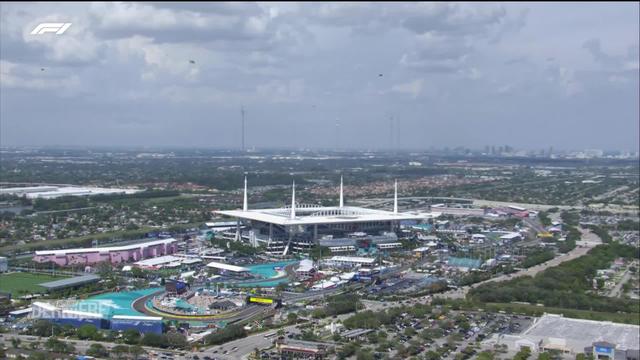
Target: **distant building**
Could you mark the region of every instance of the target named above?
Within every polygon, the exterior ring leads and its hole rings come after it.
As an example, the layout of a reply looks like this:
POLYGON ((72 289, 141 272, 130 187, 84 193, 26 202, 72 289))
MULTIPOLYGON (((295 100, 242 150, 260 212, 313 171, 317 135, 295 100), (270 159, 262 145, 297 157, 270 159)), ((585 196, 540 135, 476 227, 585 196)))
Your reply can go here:
POLYGON ((312 277, 315 275, 316 271, 312 260, 306 259, 301 261, 300 262, 299 267, 294 271, 296 271, 296 275, 301 278, 307 278, 312 277))
POLYGON ((326 264, 332 266, 344 267, 363 266, 373 266, 377 260, 374 258, 365 257, 343 256, 334 256, 324 261, 326 264))
POLYGON ((93 248, 84 248, 36 251, 33 261, 41 263, 53 262, 60 266, 85 265, 90 265, 102 262, 108 262, 115 264, 132 261, 138 261, 143 259, 152 258, 169 254, 175 253, 177 240, 172 238, 129 245, 115 247, 93 248))
POLYGON ((415 257, 420 258, 424 257, 426 255, 431 251, 431 247, 420 247, 418 248, 412 250, 412 251, 415 257))
POLYGON ((332 344, 326 343, 298 340, 290 340, 278 339, 275 346, 283 359, 324 359, 326 356, 330 348, 334 347, 332 344))
POLYGON ((8 270, 8 261, 6 257, 0 257, 0 273, 9 271, 8 270))
POLYGON ((87 187, 71 186, 39 186, 35 187, 26 187, 6 188, 0 189, 0 195, 7 194, 21 196, 31 199, 52 199, 67 196, 84 196, 107 195, 118 195, 131 194, 142 191, 137 189, 87 187))

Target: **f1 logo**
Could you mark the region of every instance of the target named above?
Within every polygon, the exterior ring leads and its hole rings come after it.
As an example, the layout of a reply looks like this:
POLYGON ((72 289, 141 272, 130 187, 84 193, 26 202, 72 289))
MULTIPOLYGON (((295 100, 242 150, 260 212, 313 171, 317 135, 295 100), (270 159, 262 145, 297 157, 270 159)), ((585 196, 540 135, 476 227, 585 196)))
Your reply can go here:
POLYGON ((73 23, 41 23, 35 27, 31 33, 31 35, 41 35, 47 33, 54 33, 57 35, 62 35, 73 23))

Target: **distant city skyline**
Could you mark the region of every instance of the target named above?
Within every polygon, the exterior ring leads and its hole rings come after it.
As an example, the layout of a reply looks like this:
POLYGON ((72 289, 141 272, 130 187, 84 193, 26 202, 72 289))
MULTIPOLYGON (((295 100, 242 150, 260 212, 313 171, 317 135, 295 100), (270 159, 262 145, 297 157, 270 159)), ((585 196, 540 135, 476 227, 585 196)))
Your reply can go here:
POLYGON ((423 149, 381 149, 361 148, 343 149, 327 148, 279 147, 249 148, 244 150, 234 147, 230 148, 220 147, 166 146, 98 146, 77 145, 73 146, 65 145, 16 145, 14 146, 0 146, 0 151, 26 151, 30 150, 45 151, 95 151, 99 152, 117 151, 156 154, 170 154, 174 151, 196 152, 201 151, 226 152, 241 155, 251 156, 253 154, 281 153, 288 152, 315 152, 322 154, 334 152, 339 153, 377 153, 383 155, 404 153, 413 154, 468 153, 469 155, 506 156, 559 157, 573 157, 577 155, 583 155, 589 157, 636 157, 640 156, 640 151, 629 151, 617 149, 566 149, 518 148, 506 145, 496 146, 490 146, 491 150, 487 151, 487 145, 483 148, 472 148, 461 146, 430 147, 423 149))
POLYGON ((488 144, 505 144, 523 150, 553 149, 559 151, 595 149, 637 152, 640 146, 639 3, 187 3, 2 3, 0 9, 0 146, 33 146, 194 147, 228 149, 259 149, 424 150, 443 147, 482 149, 488 144), (72 23, 63 34, 31 35, 32 29, 42 22, 72 23))

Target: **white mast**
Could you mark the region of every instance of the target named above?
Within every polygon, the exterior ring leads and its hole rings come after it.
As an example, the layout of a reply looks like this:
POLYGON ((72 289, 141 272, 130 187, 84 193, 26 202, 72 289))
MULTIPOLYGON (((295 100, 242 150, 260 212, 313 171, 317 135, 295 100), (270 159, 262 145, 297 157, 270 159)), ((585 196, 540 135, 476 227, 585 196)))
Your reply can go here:
POLYGON ((396 215, 398 212, 398 206, 397 191, 398 193, 397 186, 397 180, 395 180, 394 193, 394 207, 393 211, 396 215))
POLYGON ((295 180, 293 180, 292 191, 291 210, 290 217, 291 219, 295 219, 295 180))
POLYGON ((343 178, 341 174, 340 185, 340 191, 339 206, 341 209, 344 205, 343 192, 343 178))
POLYGON ((247 186, 247 178, 245 174, 244 181, 244 190, 243 207, 243 211, 248 211, 248 205, 247 186))

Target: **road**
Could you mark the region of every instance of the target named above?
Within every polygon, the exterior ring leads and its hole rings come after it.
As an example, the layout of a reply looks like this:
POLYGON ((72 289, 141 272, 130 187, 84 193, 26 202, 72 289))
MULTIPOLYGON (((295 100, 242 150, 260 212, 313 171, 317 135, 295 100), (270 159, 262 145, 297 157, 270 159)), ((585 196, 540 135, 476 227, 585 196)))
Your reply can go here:
MULTIPOLYGON (((216 346, 209 347, 198 352, 194 352, 193 355, 198 355, 201 359, 206 356, 217 359, 230 360, 245 359, 256 349, 263 349, 271 347, 275 337, 265 338, 265 335, 277 332, 277 330, 269 330, 271 331, 262 332, 216 346), (229 353, 224 354, 225 350, 229 353), (232 351, 235 347, 237 349, 232 351)), ((297 333, 296 325, 291 325, 283 328, 284 332, 297 333)))
POLYGON ((628 281, 631 276, 631 272, 627 269, 626 269, 621 279, 615 286, 611 291, 608 296, 611 297, 620 297, 622 288, 624 284, 628 281))
MULTIPOLYGON (((12 347, 11 340, 15 338, 20 339, 21 343, 21 348, 30 349, 27 345, 36 342, 43 344, 49 339, 28 335, 6 334, 0 334, 0 343, 4 343, 4 345, 10 348, 12 347)), ((86 354, 86 352, 92 344, 99 344, 103 346, 108 350, 118 345, 123 345, 114 343, 82 340, 78 340, 64 339, 60 338, 61 341, 73 344, 76 350, 75 354, 86 354)), ((164 353, 171 354, 176 359, 190 359, 192 356, 182 356, 181 353, 186 353, 183 351, 176 351, 172 350, 143 347, 149 355, 149 359, 160 359, 152 354, 157 353, 164 353)), ((41 346, 37 349, 43 349, 41 346)))

